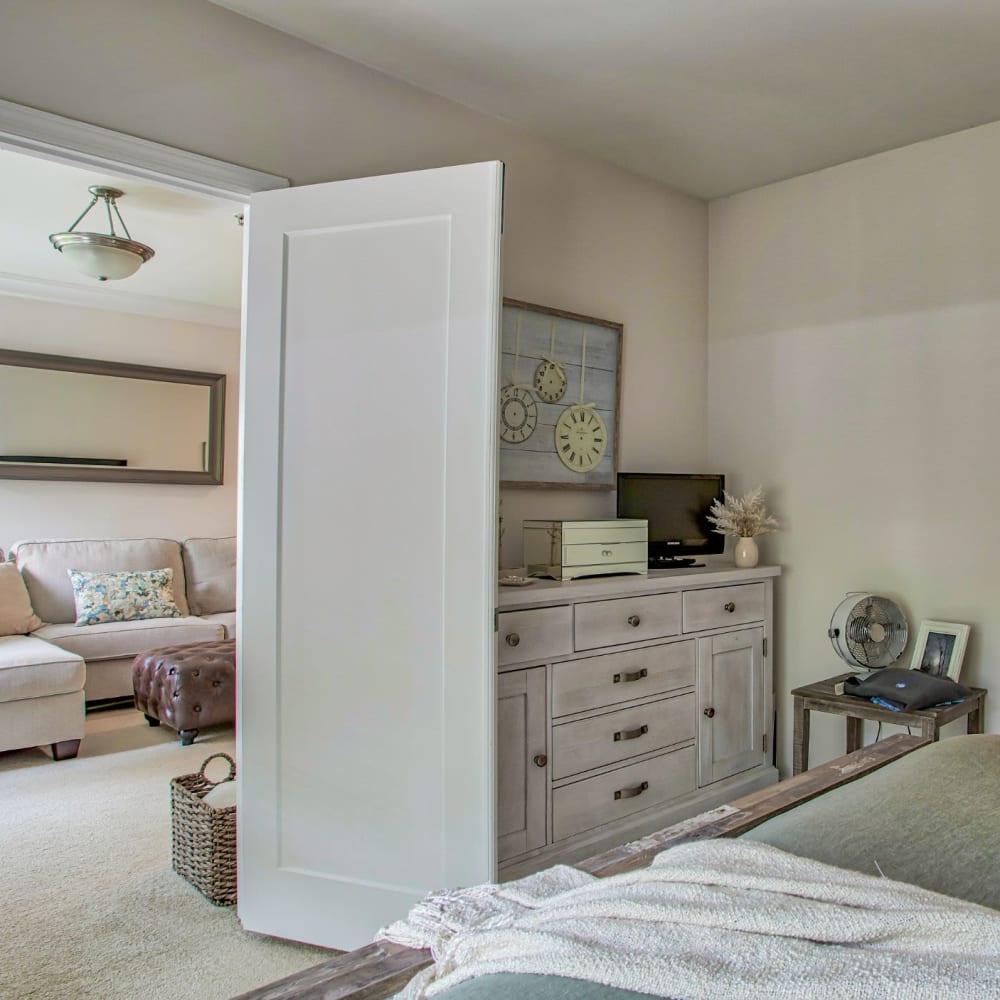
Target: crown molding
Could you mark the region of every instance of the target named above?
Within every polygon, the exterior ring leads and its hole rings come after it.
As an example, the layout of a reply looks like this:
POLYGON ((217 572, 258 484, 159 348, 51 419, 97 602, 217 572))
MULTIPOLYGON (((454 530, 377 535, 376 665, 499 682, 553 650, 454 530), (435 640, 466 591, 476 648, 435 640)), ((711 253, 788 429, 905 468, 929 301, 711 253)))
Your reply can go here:
POLYGON ((118 173, 123 172, 183 189, 217 197, 241 200, 256 192, 288 187, 288 179, 225 162, 28 107, 0 100, 0 146, 77 165, 86 165, 118 173))
POLYGON ((0 295, 38 300, 58 304, 160 318, 239 330, 241 325, 241 313, 240 309, 186 302, 154 296, 142 295, 106 286, 88 286, 67 282, 36 278, 0 272, 0 295))

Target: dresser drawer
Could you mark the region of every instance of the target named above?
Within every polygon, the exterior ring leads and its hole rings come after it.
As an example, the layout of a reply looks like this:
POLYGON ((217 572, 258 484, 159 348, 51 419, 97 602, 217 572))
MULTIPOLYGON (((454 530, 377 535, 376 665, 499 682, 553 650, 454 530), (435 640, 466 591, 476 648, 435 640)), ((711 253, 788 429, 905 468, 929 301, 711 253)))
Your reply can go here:
POLYGON ((639 649, 565 661, 552 665, 552 714, 555 718, 695 685, 696 641, 692 639, 639 649))
POLYGON ((564 545, 562 549, 563 565, 568 567, 581 566, 595 566, 628 563, 639 563, 646 568, 648 548, 646 541, 630 542, 619 542, 607 541, 598 543, 564 545))
POLYGON ((541 660, 571 652, 573 648, 572 609, 568 604, 554 607, 499 613, 498 618, 498 665, 541 660))
POLYGON ((553 840, 558 841, 584 831, 660 804, 695 790, 695 747, 686 747, 600 775, 554 789, 552 793, 553 815, 553 840))
POLYGON ((688 591, 683 594, 683 632, 691 632, 737 625, 765 620, 765 583, 750 584, 688 591))
POLYGON ((678 592, 576 604, 574 635, 576 650, 597 648, 675 635, 681 632, 681 598, 678 592))
POLYGON ((648 702, 640 705, 556 726, 552 730, 552 778, 556 780, 690 740, 695 737, 695 695, 691 693, 648 702))

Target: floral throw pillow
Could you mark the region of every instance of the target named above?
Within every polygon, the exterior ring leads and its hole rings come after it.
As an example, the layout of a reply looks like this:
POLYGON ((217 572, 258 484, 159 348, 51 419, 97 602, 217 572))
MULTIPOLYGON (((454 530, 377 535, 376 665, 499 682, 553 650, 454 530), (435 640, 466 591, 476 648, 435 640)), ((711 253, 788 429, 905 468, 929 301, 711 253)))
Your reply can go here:
POLYGON ((68 569, 73 590, 76 613, 76 625, 80 626, 131 620, 181 617, 182 613, 175 603, 172 567, 145 571, 115 572, 91 572, 68 569))

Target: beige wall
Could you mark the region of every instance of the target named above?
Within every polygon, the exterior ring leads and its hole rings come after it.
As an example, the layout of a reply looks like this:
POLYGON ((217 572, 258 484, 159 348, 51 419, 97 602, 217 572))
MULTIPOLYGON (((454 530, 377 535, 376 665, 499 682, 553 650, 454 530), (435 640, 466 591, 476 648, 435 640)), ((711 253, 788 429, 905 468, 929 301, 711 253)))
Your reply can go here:
MULTIPOLYGON (((785 565, 779 587, 777 661, 782 762, 790 765, 791 687, 842 671, 826 635, 831 613, 848 590, 871 590, 900 600, 915 634, 922 618, 973 624, 961 680, 1000 691, 1000 578, 996 571, 1000 525, 989 505, 1000 493, 997 434, 1000 417, 1000 188, 1000 123, 908 147, 714 202, 710 205, 709 450, 712 461, 731 472, 739 490, 763 483, 785 528, 761 543, 765 558, 785 565)), ((843 720, 821 715, 813 719, 814 763, 843 752, 843 720)), ((987 708, 987 729, 997 731, 1000 716, 987 708)))
MULTIPOLYGON (((634 470, 696 470, 705 448, 705 342, 707 210, 706 204, 425 93, 198 0, 6 0, 0 42, 0 97, 288 177, 296 184, 491 159, 506 161, 504 287, 508 296, 625 323, 621 466, 634 470)), ((505 492, 505 564, 520 563, 520 523, 523 518, 613 515, 612 493, 518 491, 505 492)))
MULTIPOLYGON (((236 521, 237 435, 239 379, 239 331, 0 296, 0 343, 5 348, 192 369, 227 374, 225 466, 223 486, 209 486, 21 481, 0 479, 0 547, 7 549, 16 540, 29 538, 158 536, 181 539, 200 535, 217 536, 234 534, 236 521)), ((2 406, 5 421, 10 407, 2 406)))

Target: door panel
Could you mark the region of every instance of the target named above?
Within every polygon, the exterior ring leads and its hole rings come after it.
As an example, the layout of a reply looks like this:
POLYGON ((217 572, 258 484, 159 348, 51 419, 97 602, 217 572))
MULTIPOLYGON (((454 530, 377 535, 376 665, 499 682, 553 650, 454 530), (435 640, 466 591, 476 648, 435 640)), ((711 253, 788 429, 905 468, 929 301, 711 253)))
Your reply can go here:
POLYGON ((546 844, 546 809, 547 766, 542 759, 547 755, 545 696, 546 688, 545 666, 500 674, 497 691, 498 771, 498 860, 503 861, 546 844))
POLYGON ((495 855, 493 724, 493 610, 495 602, 495 424, 501 164, 482 164, 264 193, 250 203, 241 442, 239 755, 239 916, 247 929, 339 948, 357 947, 432 887, 474 883, 494 877, 495 855))
POLYGON ((764 763, 764 703, 763 628, 755 628, 698 639, 699 786, 705 785, 764 763))

